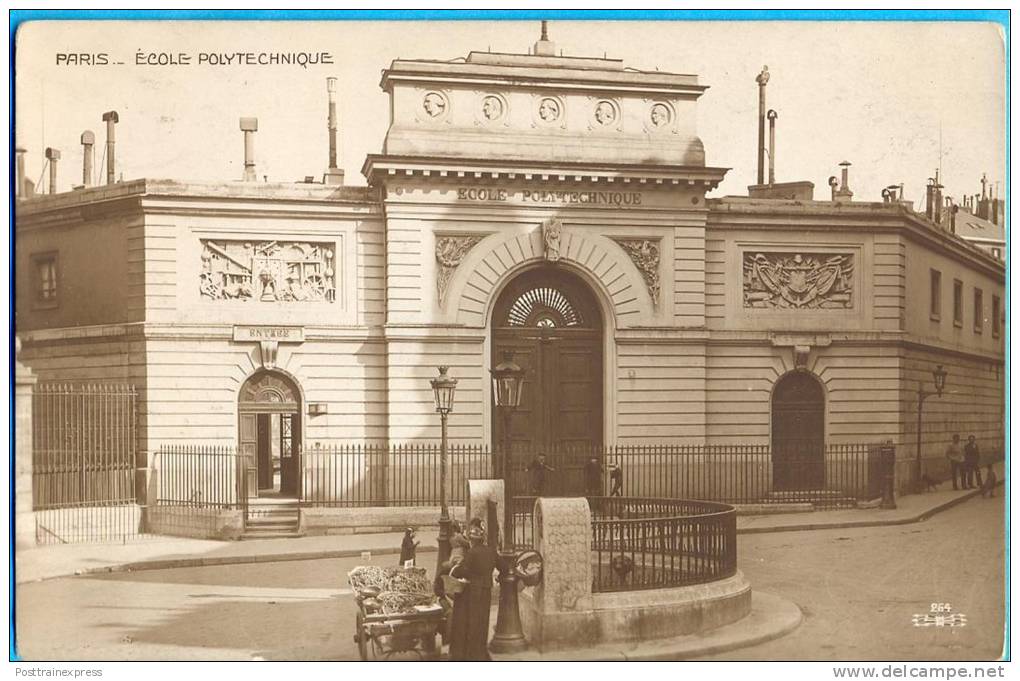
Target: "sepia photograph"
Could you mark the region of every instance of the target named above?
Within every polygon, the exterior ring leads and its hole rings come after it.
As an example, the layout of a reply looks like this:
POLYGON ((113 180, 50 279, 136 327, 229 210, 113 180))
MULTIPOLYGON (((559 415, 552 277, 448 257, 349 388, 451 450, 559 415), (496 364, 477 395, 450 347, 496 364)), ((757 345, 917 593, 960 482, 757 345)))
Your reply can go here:
MULTIPOLYGON (((1004 678, 1009 652, 1008 429, 1009 11, 343 11, 11 11, 10 381, 10 664, 20 672, 49 662, 90 675, 115 662, 412 662, 422 673, 447 674, 425 662, 823 662, 814 678, 912 678, 1004 678)), ((655 674, 692 673, 672 664, 655 674)))

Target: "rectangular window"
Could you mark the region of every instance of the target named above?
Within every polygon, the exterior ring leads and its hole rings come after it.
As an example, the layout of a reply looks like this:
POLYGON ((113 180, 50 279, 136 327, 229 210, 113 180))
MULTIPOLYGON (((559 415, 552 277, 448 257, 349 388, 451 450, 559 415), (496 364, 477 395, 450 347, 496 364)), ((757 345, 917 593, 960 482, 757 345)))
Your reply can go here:
POLYGON ((954 325, 961 328, 963 325, 963 303, 962 299, 963 291, 963 283, 959 280, 954 280, 953 289, 953 303, 954 325))
POLYGON ((930 269, 930 316, 932 320, 939 321, 941 317, 941 272, 935 269, 930 269))
POLYGON ((979 334, 983 332, 983 293, 981 289, 975 287, 974 292, 974 331, 979 334))
POLYGON ((993 295, 992 298, 992 331, 993 337, 998 338, 1000 334, 1001 326, 1000 316, 1001 314, 1001 301, 999 296, 993 295))
POLYGON ((32 263, 34 299, 37 307, 56 307, 58 300, 58 269, 56 252, 32 255, 32 263))

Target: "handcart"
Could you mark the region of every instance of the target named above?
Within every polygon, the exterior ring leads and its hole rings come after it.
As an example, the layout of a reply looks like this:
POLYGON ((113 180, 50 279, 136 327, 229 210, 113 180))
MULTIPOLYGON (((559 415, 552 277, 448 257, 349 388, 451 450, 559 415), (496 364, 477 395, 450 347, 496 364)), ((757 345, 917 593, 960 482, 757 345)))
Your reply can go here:
POLYGON ((440 650, 435 637, 446 629, 447 611, 432 593, 432 586, 423 568, 382 568, 370 566, 356 568, 349 573, 349 580, 354 591, 357 608, 354 640, 357 644, 362 661, 387 659, 395 653, 413 652, 421 659, 438 659, 440 650))

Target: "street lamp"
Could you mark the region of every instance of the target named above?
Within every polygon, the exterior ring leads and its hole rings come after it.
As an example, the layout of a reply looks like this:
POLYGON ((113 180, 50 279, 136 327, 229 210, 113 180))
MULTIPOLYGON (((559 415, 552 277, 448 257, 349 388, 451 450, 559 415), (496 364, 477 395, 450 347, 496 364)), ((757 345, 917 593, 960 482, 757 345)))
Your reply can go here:
POLYGON ((439 521, 438 550, 437 568, 436 572, 437 580, 442 564, 449 560, 451 553, 451 521, 447 501, 446 485, 447 479, 447 461, 448 441, 447 426, 448 414, 452 411, 457 380, 447 376, 448 366, 439 366, 439 377, 430 381, 434 394, 436 411, 440 414, 441 419, 440 482, 440 493, 441 513, 439 521))
POLYGON ((939 364, 932 372, 935 388, 935 393, 925 391, 922 383, 919 382, 918 389, 918 411, 917 428, 916 451, 916 461, 915 484, 916 488, 919 493, 923 490, 923 485, 921 481, 922 473, 921 441, 922 429, 922 418, 923 404, 926 399, 933 395, 942 396, 945 386, 946 377, 948 372, 944 370, 943 365, 939 364))
POLYGON ((500 595, 495 632, 489 649, 497 653, 507 653, 520 651, 526 648, 520 617, 517 589, 518 578, 513 568, 516 559, 513 537, 513 514, 511 422, 513 412, 520 404, 525 371, 513 361, 513 351, 503 351, 503 361, 491 370, 494 405, 503 413, 502 473, 504 484, 504 497, 503 544, 498 556, 500 595))

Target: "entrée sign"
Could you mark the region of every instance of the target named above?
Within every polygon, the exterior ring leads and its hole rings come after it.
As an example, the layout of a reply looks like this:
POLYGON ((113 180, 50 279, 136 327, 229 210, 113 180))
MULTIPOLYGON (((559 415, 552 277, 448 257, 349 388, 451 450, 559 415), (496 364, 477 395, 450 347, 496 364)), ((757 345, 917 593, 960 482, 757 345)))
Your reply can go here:
POLYGON ((233 338, 235 342, 253 342, 266 341, 289 342, 304 342, 304 328, 288 326, 233 326, 233 338))
POLYGON ((458 200, 471 201, 501 202, 514 201, 541 203, 574 204, 586 204, 610 206, 639 206, 642 202, 642 192, 601 191, 584 191, 510 190, 499 188, 458 188, 457 193, 458 200))

